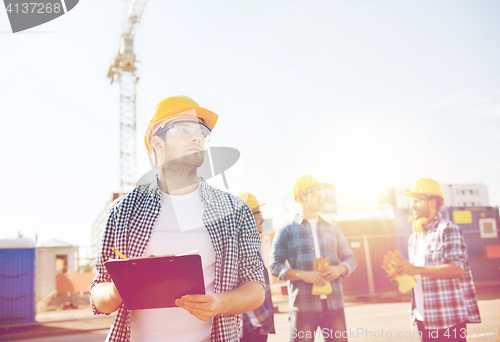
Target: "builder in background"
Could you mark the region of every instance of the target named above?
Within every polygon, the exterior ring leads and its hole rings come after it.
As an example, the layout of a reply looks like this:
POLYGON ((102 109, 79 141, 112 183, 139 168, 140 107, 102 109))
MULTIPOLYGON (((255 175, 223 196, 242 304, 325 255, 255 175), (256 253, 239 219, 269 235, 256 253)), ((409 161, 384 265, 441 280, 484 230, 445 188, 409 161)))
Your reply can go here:
MULTIPOLYGON (((266 285, 266 298, 262 306, 252 311, 242 314, 242 328, 240 336, 240 342, 265 342, 268 338, 268 334, 275 334, 274 321, 274 309, 272 300, 271 287, 267 268, 264 265, 264 274, 266 285)), ((259 203, 254 195, 247 193, 241 193, 237 196, 246 202, 252 211, 259 232, 262 236, 263 230, 262 224, 265 221, 259 208, 264 205, 259 203)), ((258 254, 262 261, 262 257, 259 252, 258 254)))
POLYGON ((205 145, 217 120, 216 114, 200 106, 187 96, 176 96, 165 99, 159 103, 147 128, 145 139, 147 149, 153 155, 159 176, 151 183, 138 186, 131 192, 116 200, 110 210, 103 234, 100 250, 95 263, 97 272, 91 286, 90 300, 93 314, 118 312, 106 341, 115 342, 120 341, 233 342, 238 340, 239 330, 238 319, 240 314, 259 307, 265 299, 263 264, 257 253, 262 245, 252 213, 246 204, 237 197, 211 187, 202 179, 197 179, 197 168, 203 164, 205 145), (118 257, 111 251, 112 246, 129 258, 155 255, 184 254, 196 249, 201 256, 206 294, 184 296, 176 300, 177 308, 167 308, 140 310, 128 310, 104 265, 107 260, 118 257))
POLYGON ((321 332, 326 341, 347 341, 347 335, 342 288, 339 278, 347 276, 356 268, 356 262, 352 252, 343 234, 337 225, 324 220, 317 214, 322 210, 323 204, 322 190, 324 185, 308 174, 299 178, 294 185, 294 196, 300 207, 300 214, 296 216, 293 223, 279 231, 275 236, 271 250, 269 267, 271 274, 282 280, 289 280, 288 287, 290 314, 290 333, 291 341, 315 341, 317 327, 321 327, 321 332), (314 258, 330 258, 330 266, 314 272, 314 258), (326 295, 313 295, 313 286, 324 287, 329 282, 333 291, 326 295), (290 266, 284 265, 287 260, 290 266))
POLYGON ((408 246, 409 261, 404 260, 397 264, 392 278, 398 275, 407 274, 416 276, 419 280, 416 287, 412 291, 412 302, 411 319, 413 324, 416 322, 423 341, 466 341, 467 330, 466 323, 481 323, 475 289, 469 265, 466 245, 463 234, 459 227, 453 223, 441 217, 440 209, 444 202, 443 194, 439 182, 426 178, 421 178, 414 183, 410 191, 404 195, 411 198, 410 203, 414 217, 413 232, 409 239, 408 246))

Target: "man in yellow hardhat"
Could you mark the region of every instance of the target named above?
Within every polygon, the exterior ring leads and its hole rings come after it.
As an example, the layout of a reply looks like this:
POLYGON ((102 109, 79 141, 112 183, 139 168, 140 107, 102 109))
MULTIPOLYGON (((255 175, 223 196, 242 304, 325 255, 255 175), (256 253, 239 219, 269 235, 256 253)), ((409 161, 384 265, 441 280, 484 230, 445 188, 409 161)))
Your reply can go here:
MULTIPOLYGON (((240 335, 240 342, 265 342, 268 338, 268 334, 275 334, 274 321, 274 308, 272 300, 271 288, 268 271, 266 267, 264 267, 264 274, 266 285, 266 298, 262 306, 249 312, 242 314, 242 327, 240 335)), ((262 225, 265 221, 261 212, 260 207, 266 204, 260 204, 255 196, 249 193, 240 193, 237 196, 244 201, 251 209, 258 229, 260 234, 264 233, 262 225)), ((262 260, 260 253, 259 256, 262 260)))
POLYGON ((412 308, 411 315, 412 323, 416 322, 423 341, 466 341, 467 329, 466 323, 481 323, 477 302, 476 294, 468 259, 467 248, 462 231, 456 224, 441 217, 440 209, 444 202, 442 190, 438 181, 426 178, 422 178, 413 183, 411 190, 404 195, 409 197, 414 219, 413 232, 409 239, 408 248, 409 261, 404 260, 396 265, 396 270, 392 276, 393 280, 397 275, 406 274, 416 276, 419 280, 416 286, 412 291, 412 308))
POLYGON ((347 277, 356 267, 356 260, 342 232, 337 225, 324 220, 317 215, 323 209, 323 200, 322 191, 324 184, 320 183, 313 177, 308 174, 299 178, 294 185, 293 194, 300 207, 300 213, 295 218, 292 224, 282 229, 276 234, 272 245, 269 268, 272 274, 282 280, 289 280, 288 287, 290 314, 290 333, 291 341, 314 341, 318 325, 325 341, 347 341, 347 335, 342 288, 339 277, 347 277), (321 258, 330 259, 327 267, 316 270, 314 265, 321 258), (314 291, 316 287, 320 290, 327 287, 328 291, 314 291), (290 266, 285 265, 286 260, 290 266))
POLYGON ((169 341, 176 342, 223 341, 232 342, 238 339, 239 332, 238 315, 259 307, 265 299, 263 265, 258 255, 261 244, 259 234, 251 211, 245 203, 237 197, 209 186, 204 180, 196 176, 197 168, 203 163, 205 146, 218 118, 216 114, 199 106, 194 100, 185 96, 176 96, 160 101, 146 130, 145 141, 147 149, 154 157, 159 176, 151 183, 137 186, 133 191, 116 200, 109 211, 99 253, 96 260, 96 275, 91 285, 91 306, 94 314, 118 312, 106 341, 169 341), (106 261, 118 257, 111 249, 114 247, 128 258, 155 255, 181 255, 197 250, 201 257, 206 294, 186 295, 175 301, 176 308, 166 308, 142 310, 128 310, 104 265, 106 261))

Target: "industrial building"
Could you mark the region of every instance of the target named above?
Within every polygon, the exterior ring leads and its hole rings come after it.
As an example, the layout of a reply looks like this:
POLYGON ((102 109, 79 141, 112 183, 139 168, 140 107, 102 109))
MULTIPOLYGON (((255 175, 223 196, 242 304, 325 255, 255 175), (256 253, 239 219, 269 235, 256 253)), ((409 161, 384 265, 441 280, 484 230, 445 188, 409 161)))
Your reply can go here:
POLYGON ((79 272, 79 247, 56 239, 52 239, 36 247, 35 278, 35 299, 37 302, 57 289, 56 275, 64 273, 75 273, 79 272))
MULTIPOLYGON (((118 198, 122 194, 118 193, 113 193, 112 197, 109 200, 102 209, 98 216, 92 225, 91 230, 91 254, 93 258, 97 257, 102 236, 103 230, 105 223, 106 218, 107 220, 107 214, 114 200, 118 198)), ((94 260, 92 259, 90 263, 93 268, 94 264, 94 260)))
POLYGON ((445 200, 446 206, 457 207, 486 207, 490 206, 489 198, 487 189, 487 185, 473 184, 443 184, 442 190, 445 200))

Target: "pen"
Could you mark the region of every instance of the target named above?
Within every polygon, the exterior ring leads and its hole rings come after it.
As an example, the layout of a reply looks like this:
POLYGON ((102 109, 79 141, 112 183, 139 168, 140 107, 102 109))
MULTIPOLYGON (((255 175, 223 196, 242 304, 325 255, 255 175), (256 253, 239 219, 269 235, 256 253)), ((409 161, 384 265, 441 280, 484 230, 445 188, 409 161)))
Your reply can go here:
POLYGON ((111 247, 111 250, 118 254, 121 258, 127 260, 128 258, 123 255, 123 254, 113 247, 111 247))

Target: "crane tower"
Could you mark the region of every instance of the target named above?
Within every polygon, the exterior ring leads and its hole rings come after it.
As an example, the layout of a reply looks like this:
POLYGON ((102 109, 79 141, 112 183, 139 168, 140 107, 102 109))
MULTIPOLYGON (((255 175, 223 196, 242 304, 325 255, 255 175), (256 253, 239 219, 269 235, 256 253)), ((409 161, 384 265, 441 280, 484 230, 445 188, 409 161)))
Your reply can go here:
POLYGON ((120 84, 120 192, 125 193, 130 191, 135 187, 136 177, 136 141, 135 137, 136 127, 136 86, 139 78, 136 73, 136 62, 134 50, 134 41, 135 31, 140 21, 147 0, 124 0, 124 16, 123 27, 118 50, 115 60, 109 69, 108 76, 112 84, 116 79, 120 84))

